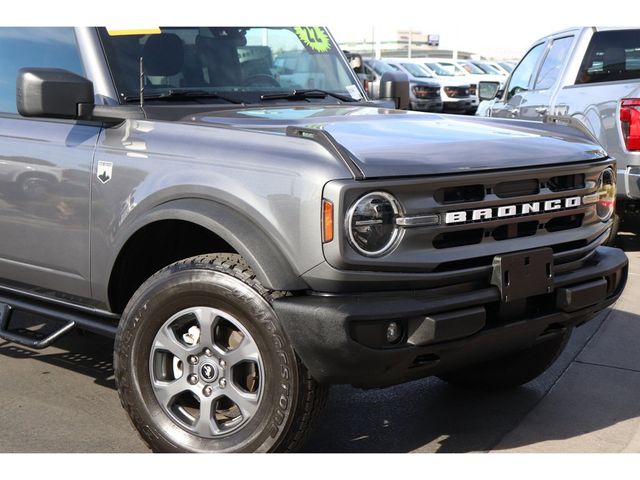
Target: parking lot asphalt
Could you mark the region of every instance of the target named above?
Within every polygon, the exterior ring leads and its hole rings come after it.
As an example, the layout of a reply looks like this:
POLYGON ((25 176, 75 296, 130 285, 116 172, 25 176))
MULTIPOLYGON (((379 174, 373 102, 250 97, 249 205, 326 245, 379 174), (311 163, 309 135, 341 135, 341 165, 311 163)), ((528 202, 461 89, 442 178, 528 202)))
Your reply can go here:
MULTIPOLYGON (((386 389, 365 391, 346 386, 333 386, 327 405, 310 440, 305 447, 306 452, 594 452, 640 452, 640 339, 640 216, 630 216, 622 225, 618 243, 626 251, 631 263, 628 287, 617 304, 574 332, 567 348, 556 363, 539 378, 518 389, 498 393, 474 392, 452 387, 434 377, 386 389)), ((119 403, 113 376, 111 341, 91 335, 72 333, 48 349, 38 352, 0 341, 0 452, 144 452, 148 451, 129 422, 119 403)))

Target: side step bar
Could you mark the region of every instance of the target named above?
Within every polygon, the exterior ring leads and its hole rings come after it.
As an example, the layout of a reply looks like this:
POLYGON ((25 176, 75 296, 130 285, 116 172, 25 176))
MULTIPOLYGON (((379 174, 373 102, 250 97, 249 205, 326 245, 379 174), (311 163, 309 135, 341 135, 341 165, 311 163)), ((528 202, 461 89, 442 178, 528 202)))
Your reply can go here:
POLYGON ((32 349, 44 349, 75 328, 80 328, 104 336, 115 338, 117 330, 117 316, 102 316, 98 314, 93 314, 80 310, 76 310, 70 307, 53 305, 44 300, 7 296, 0 292, 0 338, 32 349), (15 311, 27 312, 41 317, 45 320, 52 320, 65 324, 44 338, 40 338, 31 335, 10 330, 10 320, 15 311))

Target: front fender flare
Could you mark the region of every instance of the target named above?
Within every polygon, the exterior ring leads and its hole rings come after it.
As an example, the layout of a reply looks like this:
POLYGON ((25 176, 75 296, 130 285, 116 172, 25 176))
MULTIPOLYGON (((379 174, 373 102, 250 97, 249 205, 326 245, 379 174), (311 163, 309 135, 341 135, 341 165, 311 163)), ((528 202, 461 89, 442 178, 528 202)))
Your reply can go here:
POLYGON ((289 260, 272 239, 257 224, 237 210, 213 200, 196 198, 186 198, 169 201, 158 205, 137 217, 118 232, 114 248, 114 255, 110 262, 108 272, 112 273, 118 256, 129 239, 142 228, 155 222, 165 220, 180 220, 199 225, 217 235, 229 244, 245 259, 256 275, 257 279, 267 288, 275 290, 300 290, 308 288, 289 260))

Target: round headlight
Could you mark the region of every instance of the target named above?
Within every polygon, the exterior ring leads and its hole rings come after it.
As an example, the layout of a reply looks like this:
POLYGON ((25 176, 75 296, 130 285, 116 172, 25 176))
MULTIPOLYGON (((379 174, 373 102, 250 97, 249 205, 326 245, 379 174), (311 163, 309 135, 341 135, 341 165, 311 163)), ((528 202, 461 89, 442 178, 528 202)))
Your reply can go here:
POLYGON ((346 219, 346 229, 349 242, 358 252, 366 256, 373 257, 381 256, 389 252, 398 243, 400 231, 396 224, 396 218, 400 212, 399 203, 393 196, 385 192, 372 192, 358 199, 350 209, 346 219))
POLYGON ((597 216, 603 221, 609 220, 613 214, 615 209, 616 191, 616 180, 614 171, 609 167, 602 172, 598 181, 598 186, 596 208, 597 216))

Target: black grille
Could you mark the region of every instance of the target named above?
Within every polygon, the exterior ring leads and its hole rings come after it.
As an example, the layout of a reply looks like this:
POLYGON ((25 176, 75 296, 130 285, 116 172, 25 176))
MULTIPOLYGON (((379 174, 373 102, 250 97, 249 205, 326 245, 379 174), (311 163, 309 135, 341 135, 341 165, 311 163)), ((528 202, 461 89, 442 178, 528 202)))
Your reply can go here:
POLYGON ((439 203, 445 205, 481 201, 485 198, 485 189, 484 185, 468 185, 466 186, 460 186, 438 189, 434 194, 434 199, 439 203))
POLYGON ((439 100, 440 96, 440 91, 439 87, 433 87, 427 89, 427 98, 431 98, 433 99, 438 98, 439 100))
POLYGON ((584 218, 584 214, 579 214, 577 215, 572 215, 554 218, 548 221, 545 225, 546 230, 549 232, 556 232, 580 227, 584 218))
POLYGON ((448 97, 453 98, 459 98, 468 97, 469 95, 469 88, 465 87, 444 87, 445 92, 448 97))
POLYGON ((493 230, 491 234, 494 239, 499 241, 513 238, 517 238, 535 235, 539 225, 539 221, 529 221, 527 222, 522 222, 505 225, 500 226, 493 230))
POLYGON ((504 182, 497 184, 494 188, 494 193, 500 198, 509 198, 528 195, 537 195, 540 191, 540 183, 538 179, 529 179, 527 180, 508 182, 504 182))
POLYGON ((547 187, 554 192, 558 192, 585 188, 585 174, 575 174, 573 175, 556 176, 549 179, 547 183, 547 187))
MULTIPOLYGON (((494 255, 490 255, 486 256, 476 257, 468 259, 458 260, 440 263, 432 272, 447 272, 466 269, 491 266, 495 257, 494 255)), ((567 242, 550 246, 555 254, 569 252, 573 250, 578 250, 587 246, 588 242, 584 240, 567 242)), ((553 261, 557 265, 563 262, 560 261, 553 261)))
POLYGON ((445 232, 435 237, 433 241, 433 246, 438 249, 455 247, 471 245, 480 243, 482 241, 484 234, 484 228, 478 228, 478 229, 459 231, 445 232))
POLYGON ((539 230, 543 229, 550 233, 582 227, 584 213, 576 214, 569 210, 557 214, 560 215, 543 221, 535 220, 523 221, 523 218, 512 218, 511 222, 492 227, 487 226, 469 230, 454 230, 438 234, 433 240, 433 246, 437 249, 444 249, 477 244, 482 242, 484 238, 491 238, 496 241, 501 241, 537 235, 539 230))
POLYGON ((494 183, 449 186, 437 189, 433 194, 434 200, 441 205, 454 206, 448 212, 466 212, 466 220, 448 224, 445 231, 434 236, 432 242, 433 248, 442 249, 473 245, 489 240, 498 241, 534 236, 540 232, 550 233, 579 228, 583 225, 585 206, 577 206, 545 211, 541 206, 539 211, 529 211, 515 215, 498 217, 500 206, 505 206, 504 199, 513 199, 511 206, 520 206, 526 204, 535 204, 542 205, 545 200, 556 200, 585 194, 586 175, 582 173, 568 175, 540 176, 498 181, 494 183), (491 210, 491 217, 473 220, 471 215, 474 210, 491 210), (558 192, 562 194, 555 196, 558 192))

